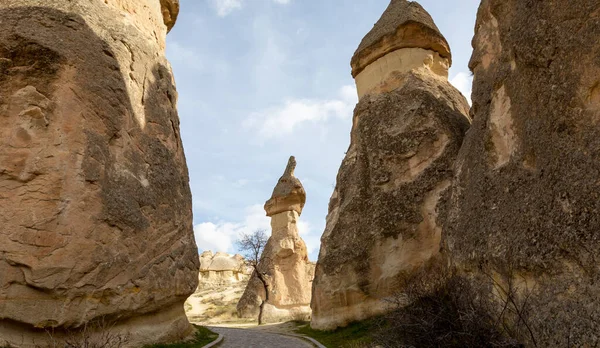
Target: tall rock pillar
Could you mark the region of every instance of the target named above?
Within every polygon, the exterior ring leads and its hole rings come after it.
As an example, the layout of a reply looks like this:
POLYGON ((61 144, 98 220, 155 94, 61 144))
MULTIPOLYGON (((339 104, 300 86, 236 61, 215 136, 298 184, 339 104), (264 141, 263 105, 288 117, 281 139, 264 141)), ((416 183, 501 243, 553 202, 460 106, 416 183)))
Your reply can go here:
MULTIPOLYGON (((264 307, 263 318, 263 323, 284 321, 310 316, 311 281, 314 275, 314 265, 309 262, 306 245, 298 233, 297 223, 306 200, 306 193, 299 179, 294 176, 294 170, 296 166, 295 158, 291 157, 283 175, 279 180, 270 199, 265 204, 265 211, 271 219, 272 233, 264 249, 258 269, 265 274, 269 285, 269 298, 264 307)), ((237 305, 238 313, 243 317, 257 317, 260 304, 265 298, 265 291, 261 282, 253 275, 244 294, 237 305)))
POLYGON ((498 322, 517 327, 521 340, 540 347, 598 346, 600 326, 600 101, 600 2, 590 0, 528 1, 514 0, 483 0, 479 8, 470 67, 474 74, 473 99, 473 125, 460 152, 444 243, 457 266, 473 281, 481 298, 496 302, 498 322), (513 307, 520 308, 517 316, 513 307), (502 310, 507 301, 510 306, 502 310))
POLYGON ((197 287, 199 261, 193 235, 191 201, 188 174, 179 131, 179 120, 176 109, 177 95, 169 64, 164 55, 167 30, 173 26, 179 9, 178 0, 1 0, 0 5, 0 249, 0 344, 21 347, 45 346, 66 336, 77 336, 84 330, 93 337, 101 323, 110 328, 110 335, 126 338, 129 346, 139 347, 145 344, 181 339, 192 332, 183 309, 183 302, 197 287))
POLYGON ((389 308, 383 299, 401 291, 401 285, 405 279, 439 252, 442 226, 438 218, 440 196, 450 188, 454 163, 469 123, 467 101, 448 81, 448 69, 451 63, 450 48, 429 15, 418 3, 401 0, 392 0, 382 17, 362 41, 353 58, 351 64, 360 99, 354 113, 350 146, 339 170, 336 187, 331 199, 313 285, 311 326, 317 329, 331 329, 383 313, 389 308))

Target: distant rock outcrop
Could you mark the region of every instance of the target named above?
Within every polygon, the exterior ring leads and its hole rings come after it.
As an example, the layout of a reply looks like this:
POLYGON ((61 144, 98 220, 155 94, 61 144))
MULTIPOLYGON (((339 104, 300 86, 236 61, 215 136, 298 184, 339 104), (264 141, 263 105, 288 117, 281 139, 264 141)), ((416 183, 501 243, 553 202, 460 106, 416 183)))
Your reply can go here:
POLYGON ((517 323, 522 327, 521 338, 528 346, 547 347, 598 347, 600 328, 600 155, 600 25, 600 2, 587 0, 551 1, 483 0, 479 9, 470 68, 474 72, 473 105, 473 126, 466 138, 460 153, 444 236, 448 253, 462 272, 472 280, 480 298, 497 302, 499 321, 507 325, 517 323))
MULTIPOLYGON (((275 188, 271 198, 265 203, 265 209, 271 220, 272 233, 263 252, 258 268, 266 275, 270 290, 269 298, 264 307, 263 318, 263 323, 276 322, 301 318, 306 318, 310 316, 311 283, 314 276, 314 264, 309 263, 306 245, 298 233, 297 222, 304 206, 306 199, 306 194, 301 183, 294 175, 296 160, 292 156, 284 173, 275 188)), ((258 318, 260 304, 265 298, 265 289, 254 273, 246 290, 237 307, 239 316, 243 318, 258 318)))
POLYGON ((248 283, 252 270, 247 265, 242 255, 232 255, 222 252, 204 251, 200 256, 200 265, 199 284, 196 291, 186 302, 185 306, 188 317, 196 323, 208 324, 232 322, 239 322, 236 307, 248 283))
POLYGON ((224 284, 223 285, 247 281, 251 273, 251 269, 246 264, 244 258, 240 255, 232 255, 222 252, 218 252, 214 254, 210 251, 205 251, 200 256, 200 260, 199 289, 209 284, 214 285, 224 284))
POLYGON ((0 227, 0 345, 23 347, 45 346, 83 328, 93 337, 96 322, 110 322, 112 333, 129 337, 127 345, 134 347, 183 338, 193 331, 184 313, 183 302, 197 288, 199 261, 193 234, 191 200, 188 174, 179 131, 179 120, 176 109, 177 96, 170 67, 164 56, 167 27, 174 24, 178 0, 1 0, 0 6, 0 227))
POLYGON ((356 82, 360 99, 354 113, 351 143, 338 175, 336 187, 331 199, 313 286, 311 327, 318 329, 331 329, 383 313, 388 309, 384 299, 400 291, 400 285, 408 275, 439 253, 441 234, 441 222, 438 218, 440 197, 450 188, 454 164, 465 133, 469 126, 467 101, 448 81, 448 69, 451 63, 450 48, 428 14, 418 3, 402 0, 393 0, 381 18, 361 43, 352 60, 352 73, 356 82))

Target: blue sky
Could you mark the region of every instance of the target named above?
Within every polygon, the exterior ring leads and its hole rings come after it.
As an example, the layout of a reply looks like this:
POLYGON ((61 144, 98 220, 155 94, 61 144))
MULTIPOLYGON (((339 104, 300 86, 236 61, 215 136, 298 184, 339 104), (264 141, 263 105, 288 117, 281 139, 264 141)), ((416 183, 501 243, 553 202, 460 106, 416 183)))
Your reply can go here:
MULTIPOLYGON (((335 184, 337 172, 349 144, 352 112, 357 100, 354 82, 350 74, 350 60, 357 46, 389 4, 388 0, 181 0, 181 12, 176 25, 168 36, 167 55, 172 64, 179 94, 179 110, 181 129, 190 175, 193 200, 195 235, 200 250, 236 252, 233 242, 239 234, 261 228, 269 231, 269 221, 262 207, 284 169, 290 155, 296 156, 298 164, 296 174, 307 190, 307 201, 299 227, 313 261, 318 257, 319 240, 324 228, 328 202, 335 184)), ((451 45, 454 60, 449 79, 466 95, 470 96, 471 77, 467 66, 471 53, 471 41, 479 0, 421 0, 421 4, 428 10, 451 45)))

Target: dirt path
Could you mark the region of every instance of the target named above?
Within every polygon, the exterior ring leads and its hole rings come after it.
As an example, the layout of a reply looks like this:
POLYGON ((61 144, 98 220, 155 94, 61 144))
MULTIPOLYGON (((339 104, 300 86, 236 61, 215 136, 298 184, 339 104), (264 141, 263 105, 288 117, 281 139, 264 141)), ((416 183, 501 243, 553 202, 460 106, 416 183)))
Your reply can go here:
POLYGON ((216 327, 209 327, 209 329, 224 336, 223 342, 217 347, 222 348, 267 348, 307 348, 314 347, 313 345, 301 339, 277 334, 260 330, 234 328, 216 327))

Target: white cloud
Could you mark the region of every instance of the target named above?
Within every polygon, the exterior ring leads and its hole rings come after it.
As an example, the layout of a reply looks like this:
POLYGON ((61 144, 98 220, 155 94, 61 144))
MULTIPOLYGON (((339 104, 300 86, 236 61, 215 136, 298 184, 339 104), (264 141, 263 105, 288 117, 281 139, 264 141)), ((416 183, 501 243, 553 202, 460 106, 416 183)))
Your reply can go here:
POLYGON ((273 0, 275 3, 282 4, 286 5, 290 3, 290 0, 273 0))
POLYGON ((299 220, 297 224, 299 234, 304 241, 307 247, 307 251, 309 255, 320 248, 320 234, 314 234, 312 227, 307 221, 299 220))
POLYGON ((470 106, 472 103, 471 99, 472 87, 473 77, 468 73, 463 72, 459 72, 455 77, 450 80, 450 83, 456 87, 467 99, 470 106))
POLYGON ((235 252, 235 247, 234 243, 243 233, 251 233, 259 229, 265 230, 269 235, 270 231, 270 219, 266 216, 262 205, 258 204, 246 209, 245 216, 242 222, 205 222, 194 226, 194 231, 198 248, 202 251, 211 250, 214 252, 218 251, 231 252, 235 252))
POLYGON ((253 113, 248 120, 244 122, 244 126, 248 128, 257 129, 262 138, 278 138, 291 133, 297 127, 301 124, 307 122, 324 122, 333 117, 344 119, 348 119, 352 117, 352 111, 358 99, 355 86, 344 86, 340 89, 338 98, 329 100, 307 99, 289 99, 279 106, 271 108, 261 112, 253 113))
POLYGON ((211 0, 212 5, 215 9, 217 11, 217 15, 221 17, 225 17, 226 16, 235 10, 238 10, 242 8, 244 0, 211 0))
MULTIPOLYGON (((245 217, 242 222, 205 222, 194 226, 194 231, 197 244, 200 251, 212 250, 214 252, 221 251, 233 253, 237 251, 235 245, 235 241, 243 234, 251 233, 262 228, 269 236, 271 232, 270 218, 266 216, 262 205, 257 204, 247 208, 245 217)), ((310 224, 303 220, 299 220, 297 225, 299 234, 306 243, 308 253, 311 254, 320 247, 320 236, 312 233, 312 229, 310 224)))

